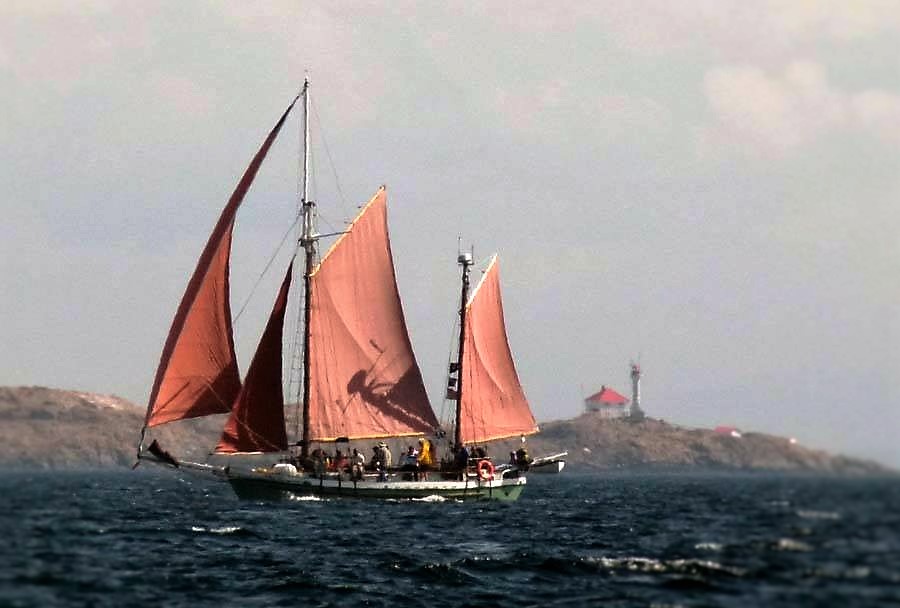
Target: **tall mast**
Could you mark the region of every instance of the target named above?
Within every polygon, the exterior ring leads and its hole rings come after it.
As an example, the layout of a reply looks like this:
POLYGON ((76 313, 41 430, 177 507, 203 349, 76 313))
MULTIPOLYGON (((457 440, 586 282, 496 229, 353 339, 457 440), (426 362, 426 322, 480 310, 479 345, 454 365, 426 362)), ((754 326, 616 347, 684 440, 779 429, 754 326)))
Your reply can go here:
POLYGON ((303 348, 303 380, 301 457, 307 458, 309 451, 310 368, 309 364, 310 342, 311 280, 311 275, 314 269, 318 235, 315 229, 315 203, 309 199, 308 187, 309 183, 310 136, 309 121, 309 81, 307 77, 304 82, 302 93, 303 99, 303 117, 304 139, 303 175, 301 203, 303 216, 303 229, 300 241, 305 253, 304 292, 304 325, 303 348))
POLYGON ((462 268, 461 283, 460 326, 457 367, 457 379, 454 445, 458 449, 461 445, 461 426, 463 383, 463 362, 465 338, 466 307, 470 282, 469 278, 470 268, 473 264, 472 253, 466 252, 458 255, 458 263, 462 268))

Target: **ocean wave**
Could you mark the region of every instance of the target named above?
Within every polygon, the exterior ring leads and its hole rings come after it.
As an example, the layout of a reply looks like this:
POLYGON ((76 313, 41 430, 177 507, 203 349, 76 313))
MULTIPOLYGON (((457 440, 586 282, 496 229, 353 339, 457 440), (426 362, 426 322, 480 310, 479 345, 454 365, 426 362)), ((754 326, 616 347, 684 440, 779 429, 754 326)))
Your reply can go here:
POLYGON ((773 546, 773 548, 780 551, 793 552, 810 552, 814 549, 812 546, 804 542, 788 538, 780 538, 773 546))
POLYGON ((808 510, 799 510, 795 513, 800 517, 806 519, 831 520, 837 520, 841 518, 841 513, 830 511, 808 510))
POLYGON ((228 485, 196 484, 192 493, 181 481, 146 474, 92 472, 88 474, 48 474, 26 485, 20 475, 0 475, 0 494, 11 504, 0 515, 5 542, 0 545, 0 606, 94 605, 100 607, 167 602, 192 608, 216 608, 238 599, 247 606, 293 606, 305 597, 317 606, 369 606, 373 608, 422 605, 526 607, 728 605, 784 604, 804 608, 829 605, 880 606, 900 602, 900 525, 900 485, 862 480, 748 478, 741 485, 719 478, 623 478, 560 476, 552 481, 537 480, 516 503, 393 503, 299 497, 287 504, 238 500, 228 485), (152 578, 134 557, 135 545, 155 555, 152 578), (766 501, 784 498, 788 481, 797 488, 789 505, 769 506, 766 501), (586 504, 584 498, 603 497, 602 508, 586 504))
POLYGON ((478 584, 481 578, 452 564, 440 563, 427 563, 416 570, 418 574, 425 579, 433 583, 439 583, 460 586, 468 584, 478 584))
POLYGON ((222 535, 227 535, 246 534, 249 532, 239 526, 225 526, 213 528, 208 528, 200 526, 192 526, 190 531, 197 533, 204 533, 222 535))
POLYGON ((317 496, 313 495, 296 495, 292 494, 289 496, 289 500, 297 502, 322 502, 327 499, 317 496))
POLYGON ((628 571, 646 573, 704 574, 721 575, 732 577, 742 577, 747 573, 746 569, 725 565, 711 560, 693 559, 672 559, 668 560, 642 557, 628 557, 616 558, 600 557, 598 558, 585 558, 586 561, 593 561, 609 571, 628 571))
POLYGON ((855 566, 843 568, 841 567, 829 566, 831 567, 823 567, 812 569, 813 576, 817 577, 844 580, 861 580, 870 578, 873 574, 871 568, 867 566, 855 566))
POLYGON ((448 499, 445 497, 437 495, 430 495, 420 498, 413 498, 412 501, 415 502, 438 503, 446 502, 448 499))
POLYGON ((466 571, 476 569, 480 572, 508 572, 511 566, 519 573, 530 572, 546 577, 560 575, 568 577, 589 574, 604 574, 613 575, 627 573, 658 575, 677 575, 706 578, 741 578, 747 575, 747 569, 707 559, 689 558, 662 559, 638 556, 617 557, 599 556, 587 556, 566 558, 557 556, 542 558, 538 555, 518 553, 502 557, 489 557, 469 558, 443 565, 451 568, 466 571))

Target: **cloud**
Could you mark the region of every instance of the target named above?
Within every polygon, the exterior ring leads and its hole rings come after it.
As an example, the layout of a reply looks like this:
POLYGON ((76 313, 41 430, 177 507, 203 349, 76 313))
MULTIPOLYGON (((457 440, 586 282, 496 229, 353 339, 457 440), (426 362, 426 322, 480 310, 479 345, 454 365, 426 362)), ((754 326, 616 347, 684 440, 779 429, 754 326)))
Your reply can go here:
POLYGON ((666 133, 672 128, 673 120, 672 111, 662 103, 648 96, 619 94, 603 94, 597 100, 596 110, 601 117, 607 131, 619 135, 636 132, 645 133, 666 133))
POLYGON ((890 0, 864 0, 853 2, 827 3, 808 1, 782 2, 778 0, 769 0, 766 12, 770 17, 770 23, 781 36, 791 37, 814 34, 838 40, 856 40, 889 31, 900 29, 900 13, 898 13, 896 3, 890 0))
POLYGON ((0 14, 9 17, 17 17, 22 16, 46 18, 67 15, 94 15, 108 11, 118 5, 123 3, 119 0, 81 0, 77 3, 67 3, 54 0, 9 0, 0 5, 0 14))
POLYGON ((197 82, 180 74, 160 71, 156 71, 148 76, 146 87, 150 91, 150 96, 156 104, 162 103, 168 109, 185 117, 192 117, 201 116, 213 109, 216 101, 215 95, 213 91, 197 82))
POLYGON ((716 67, 706 73, 703 83, 703 91, 714 122, 702 130, 703 145, 735 145, 756 153, 781 157, 810 144, 822 137, 837 133, 860 133, 887 141, 899 141, 900 95, 876 89, 855 93, 840 90, 831 83, 823 66, 813 61, 793 61, 779 73, 770 73, 756 66, 738 65, 716 67))
MULTIPOLYGON (((636 54, 656 56, 695 51, 726 61, 762 61, 789 55, 806 54, 824 45, 844 45, 856 43, 888 33, 900 31, 900 13, 894 0, 861 0, 854 2, 832 2, 765 0, 750 2, 739 0, 698 0, 676 3, 665 0, 643 0, 639 2, 605 2, 557 12, 556 6, 545 3, 516 3, 514 28, 531 33, 541 33, 559 27, 572 29, 587 25, 618 48, 636 54)), ((503 19, 505 5, 491 2, 493 19, 503 19)))
POLYGON ((492 110, 509 128, 531 132, 543 129, 548 114, 567 110, 574 101, 571 83, 564 79, 557 79, 542 83, 536 87, 530 83, 511 83, 506 86, 498 86, 494 89, 492 97, 489 101, 492 110))
POLYGON ((853 116, 866 130, 883 138, 900 142, 900 95, 896 95, 872 88, 851 97, 850 104, 853 116))
POLYGON ((649 96, 610 91, 592 91, 586 96, 584 86, 564 78, 558 78, 540 84, 536 89, 531 83, 511 83, 495 87, 490 98, 484 102, 502 125, 511 131, 533 136, 553 138, 560 133, 569 133, 575 125, 581 134, 590 133, 605 141, 636 136, 666 135, 672 128, 672 111, 661 102, 649 96))
POLYGON ((45 89, 58 94, 68 93, 85 80, 95 77, 119 60, 123 49, 139 47, 142 43, 142 9, 125 7, 121 11, 128 19, 128 27, 116 27, 111 18, 116 2, 97 1, 73 4, 49 2, 16 2, 0 7, 0 37, 2 41, 0 68, 14 78, 17 86, 36 87, 38 91, 45 89))
POLYGON ((129 3, 112 0, 90 0, 70 4, 41 0, 31 2, 0 3, 0 76, 20 90, 30 91, 20 98, 63 99, 72 95, 85 95, 87 89, 105 97, 115 94, 136 99, 162 99, 177 112, 192 115, 211 107, 234 66, 251 59, 256 70, 241 74, 257 88, 271 80, 274 88, 299 91, 305 70, 312 69, 311 78, 319 91, 327 84, 343 127, 372 119, 377 113, 377 98, 382 95, 391 67, 380 64, 369 37, 350 18, 351 11, 308 3, 301 6, 294 2, 248 3, 226 3, 207 6, 166 3, 129 3), (106 88, 111 81, 121 84, 116 92, 106 88), (249 40, 266 42, 252 47, 243 44, 249 40), (241 49, 244 55, 233 53, 232 49, 241 49), (220 49, 214 59, 210 51, 220 49))
POLYGON ((327 3, 301 3, 280 0, 266 3, 224 3, 215 5, 214 10, 220 12, 224 25, 255 38, 267 40, 269 46, 279 50, 272 60, 279 64, 275 73, 295 75, 298 92, 305 73, 313 85, 313 105, 320 96, 327 99, 340 120, 334 125, 347 129, 377 117, 379 97, 385 96, 386 82, 396 80, 397 66, 381 61, 378 57, 383 41, 376 30, 367 31, 358 25, 379 16, 378 6, 345 8, 327 3))

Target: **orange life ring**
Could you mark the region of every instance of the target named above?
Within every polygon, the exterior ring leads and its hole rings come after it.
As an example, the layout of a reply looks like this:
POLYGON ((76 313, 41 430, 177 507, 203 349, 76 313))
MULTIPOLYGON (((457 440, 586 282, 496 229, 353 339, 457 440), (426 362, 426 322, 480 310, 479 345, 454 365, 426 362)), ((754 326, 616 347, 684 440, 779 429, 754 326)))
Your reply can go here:
POLYGON ((493 479, 495 470, 494 465, 488 460, 480 460, 477 464, 476 468, 478 476, 481 480, 485 481, 489 481, 493 479))

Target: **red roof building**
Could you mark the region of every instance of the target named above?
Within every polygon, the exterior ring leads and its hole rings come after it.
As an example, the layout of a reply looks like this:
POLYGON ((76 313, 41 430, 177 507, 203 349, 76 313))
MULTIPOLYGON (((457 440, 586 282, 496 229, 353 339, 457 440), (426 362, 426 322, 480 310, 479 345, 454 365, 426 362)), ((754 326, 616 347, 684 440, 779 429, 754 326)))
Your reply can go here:
POLYGON ((591 402, 602 403, 610 405, 625 405, 630 401, 621 394, 610 388, 603 386, 600 391, 589 397, 584 401, 591 402))
POLYGON ((590 396, 585 399, 585 408, 587 412, 598 412, 602 417, 609 418, 627 417, 630 413, 630 408, 627 407, 629 399, 612 389, 603 385, 600 391, 590 396))

